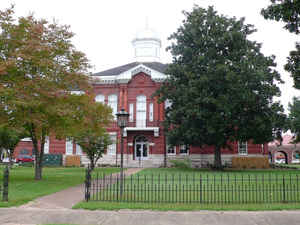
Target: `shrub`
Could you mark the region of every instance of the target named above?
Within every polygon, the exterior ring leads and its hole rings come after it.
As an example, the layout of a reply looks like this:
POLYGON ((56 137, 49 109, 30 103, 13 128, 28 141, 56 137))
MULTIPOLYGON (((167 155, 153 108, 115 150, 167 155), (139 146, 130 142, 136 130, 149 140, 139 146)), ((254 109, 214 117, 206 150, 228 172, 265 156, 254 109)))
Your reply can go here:
POLYGON ((259 169, 270 168, 268 157, 233 157, 232 160, 232 166, 233 168, 244 169, 259 169))
POLYGON ((189 159, 179 159, 177 160, 169 160, 170 164, 171 162, 172 167, 179 168, 191 168, 191 160, 189 159))
POLYGON ((68 155, 70 156, 66 156, 65 162, 65 166, 69 167, 70 166, 80 167, 81 163, 80 160, 80 156, 78 155, 68 155))

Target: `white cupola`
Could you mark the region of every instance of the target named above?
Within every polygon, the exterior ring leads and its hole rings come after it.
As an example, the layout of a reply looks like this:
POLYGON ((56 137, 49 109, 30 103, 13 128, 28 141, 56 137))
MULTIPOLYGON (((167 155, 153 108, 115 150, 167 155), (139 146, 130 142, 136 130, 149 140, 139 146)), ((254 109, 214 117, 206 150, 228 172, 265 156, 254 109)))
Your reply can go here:
POLYGON ((134 50, 134 61, 139 62, 159 62, 160 60, 160 55, 161 41, 157 34, 154 30, 149 28, 146 24, 146 28, 141 30, 137 32, 136 36, 132 42, 132 43, 134 50))

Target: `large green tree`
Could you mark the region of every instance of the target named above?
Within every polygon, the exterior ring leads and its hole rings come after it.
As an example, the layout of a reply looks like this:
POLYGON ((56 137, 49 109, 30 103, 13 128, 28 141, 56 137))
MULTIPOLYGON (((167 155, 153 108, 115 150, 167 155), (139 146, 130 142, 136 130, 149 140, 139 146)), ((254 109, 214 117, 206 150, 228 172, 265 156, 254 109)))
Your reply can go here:
POLYGON ((299 98, 294 97, 292 103, 289 103, 289 112, 290 110, 289 117, 289 127, 291 131, 294 135, 294 140, 292 140, 296 143, 299 143, 300 141, 300 102, 299 98))
POLYGON ((275 84, 282 81, 279 74, 275 69, 274 56, 266 57, 260 52, 261 44, 248 39, 249 35, 255 32, 253 25, 245 24, 243 19, 230 18, 219 14, 211 7, 205 9, 195 6, 191 12, 184 12, 185 18, 182 25, 169 38, 173 44, 167 49, 173 54, 173 63, 169 65, 167 72, 168 78, 156 93, 159 97, 160 102, 168 100, 173 104, 166 109, 166 115, 165 126, 168 131, 167 136, 170 143, 174 145, 183 144, 198 146, 214 146, 215 152, 215 168, 221 168, 221 148, 231 148, 232 142, 250 140, 256 143, 265 143, 272 140, 276 134, 281 130, 284 119, 283 108, 280 103, 272 101, 274 96, 280 96, 280 90, 275 84))
POLYGON ((68 26, 60 25, 55 22, 50 23, 43 19, 37 19, 32 15, 17 18, 14 14, 14 6, 6 10, 0 11, 0 94, 1 98, 0 105, 0 120, 12 127, 23 127, 27 130, 32 141, 34 150, 36 154, 35 173, 35 179, 39 180, 42 179, 42 161, 46 137, 54 135, 59 138, 64 138, 70 134, 75 124, 81 124, 85 115, 80 111, 88 104, 92 104, 92 96, 84 93, 89 93, 90 89, 89 81, 87 76, 90 66, 87 59, 83 53, 77 50, 72 44, 71 40, 74 35, 70 30, 68 26))
MULTIPOLYGON (((280 21, 284 23, 284 29, 299 36, 300 30, 300 0, 287 0, 283 1, 279 0, 271 0, 271 5, 261 10, 261 14, 263 15, 265 19, 280 21)), ((287 59, 287 62, 285 66, 285 70, 289 72, 294 81, 294 86, 296 89, 300 89, 300 43, 296 43, 296 49, 290 51, 289 56, 287 59)), ((299 124, 300 116, 300 103, 299 98, 294 98, 292 103, 289 104, 289 111, 290 109, 289 118, 289 129, 293 132, 295 137, 294 141, 299 143, 300 139, 300 122, 299 124)))
MULTIPOLYGON (((284 0, 286 1, 278 0, 270 0, 271 4, 267 8, 261 10, 261 14, 263 15, 265 19, 280 21, 284 23, 284 28, 290 32, 298 35, 300 32, 300 0, 284 0)), ((285 69, 290 73, 294 81, 294 87, 300 90, 300 44, 296 42, 296 49, 291 51, 289 56, 287 64, 285 65, 285 69)))

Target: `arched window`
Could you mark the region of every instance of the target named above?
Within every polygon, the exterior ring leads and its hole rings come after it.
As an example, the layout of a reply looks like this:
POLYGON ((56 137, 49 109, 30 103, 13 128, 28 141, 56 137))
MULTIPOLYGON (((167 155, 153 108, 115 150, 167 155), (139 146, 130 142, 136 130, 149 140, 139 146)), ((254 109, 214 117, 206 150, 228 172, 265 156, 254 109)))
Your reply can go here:
POLYGON ((99 102, 104 104, 105 102, 105 96, 100 94, 96 96, 95 99, 96 102, 99 102))
POLYGON ((114 117, 114 119, 116 119, 116 115, 118 108, 118 99, 117 95, 113 94, 114 95, 109 95, 108 98, 108 107, 109 105, 112 109, 112 113, 114 117))
POLYGON ((136 123, 137 127, 146 127, 146 112, 147 114, 146 105, 146 96, 142 95, 138 96, 137 96, 136 113, 136 123))

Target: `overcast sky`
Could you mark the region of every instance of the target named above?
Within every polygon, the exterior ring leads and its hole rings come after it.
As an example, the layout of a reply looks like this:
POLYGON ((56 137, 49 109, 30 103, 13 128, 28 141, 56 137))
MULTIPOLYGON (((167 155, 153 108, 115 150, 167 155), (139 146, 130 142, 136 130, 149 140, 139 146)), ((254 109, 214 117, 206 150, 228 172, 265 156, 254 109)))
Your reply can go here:
POLYGON ((293 96, 300 96, 300 92, 292 88, 293 83, 288 73, 283 70, 283 66, 286 62, 286 58, 291 50, 295 48, 294 44, 298 37, 286 31, 282 28, 283 24, 271 21, 266 21, 260 14, 260 10, 269 4, 270 0, 160 0, 84 0, 10 0, 0 0, 0 8, 3 9, 14 3, 17 16, 23 16, 33 12, 36 17, 51 20, 54 18, 61 24, 66 24, 71 25, 71 29, 76 35, 74 39, 74 43, 77 49, 83 51, 87 56, 94 67, 91 72, 97 72, 132 62, 133 58, 133 49, 131 43, 137 32, 139 30, 145 27, 147 17, 149 26, 157 31, 161 38, 162 42, 161 58, 163 63, 171 62, 171 55, 164 50, 168 45, 167 37, 177 29, 184 18, 182 10, 191 11, 194 4, 204 7, 213 5, 218 12, 231 17, 234 16, 238 18, 242 17, 246 17, 246 23, 254 24, 258 31, 250 37, 251 39, 263 43, 262 48, 262 52, 266 55, 274 54, 276 56, 277 68, 286 84, 280 87, 282 92, 281 101, 287 109, 287 103, 291 100, 293 96))

